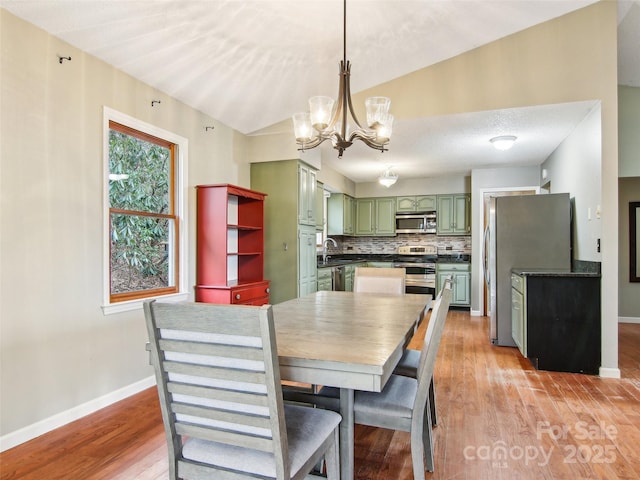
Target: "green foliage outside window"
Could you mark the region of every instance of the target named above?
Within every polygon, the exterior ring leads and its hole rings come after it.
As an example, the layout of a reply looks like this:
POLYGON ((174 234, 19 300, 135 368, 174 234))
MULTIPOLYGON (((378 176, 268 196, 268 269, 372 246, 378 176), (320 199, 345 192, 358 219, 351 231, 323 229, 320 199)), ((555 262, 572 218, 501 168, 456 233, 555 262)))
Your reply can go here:
POLYGON ((171 202, 171 170, 172 154, 169 148, 110 129, 109 134, 109 183, 111 262, 111 293, 115 294, 168 287, 174 285, 171 270, 171 250, 174 243, 175 219, 166 217, 173 214, 171 202))

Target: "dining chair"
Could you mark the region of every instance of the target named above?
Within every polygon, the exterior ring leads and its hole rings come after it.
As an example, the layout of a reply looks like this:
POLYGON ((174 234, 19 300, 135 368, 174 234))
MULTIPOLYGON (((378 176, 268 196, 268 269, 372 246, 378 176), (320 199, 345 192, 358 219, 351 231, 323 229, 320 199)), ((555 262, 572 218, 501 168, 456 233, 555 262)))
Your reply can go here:
MULTIPOLYGON (((405 349, 402 356, 393 372, 395 374, 413 378, 417 378, 417 372, 421 354, 421 350, 409 349, 405 349)), ((434 382, 433 378, 432 378, 429 389, 429 402, 432 426, 436 427, 437 423, 436 401, 434 382)), ((452 289, 453 278, 449 275, 446 279, 436 298, 436 302, 440 298, 445 287, 452 289)))
POLYGON ((170 480, 185 479, 194 480, 255 478, 284 480, 302 479, 325 457, 328 479, 339 480, 338 429, 342 417, 336 412, 302 406, 285 405, 282 396, 272 306, 266 305, 261 307, 196 303, 163 303, 148 301, 144 305, 152 361, 155 371, 169 455, 170 480))
POLYGON ((354 397, 354 422, 358 424, 410 432, 414 480, 425 480, 425 470, 434 472, 434 452, 429 403, 429 385, 433 376, 435 362, 451 299, 452 290, 445 285, 442 296, 434 302, 431 320, 427 329, 418 367, 417 379, 393 374, 381 392, 373 392, 357 391, 354 397))
MULTIPOLYGON (((425 470, 434 472, 434 453, 429 402, 429 385, 432 379, 437 354, 452 295, 451 282, 446 282, 441 294, 433 304, 431 319, 427 328, 418 366, 417 378, 392 374, 381 392, 357 391, 354 395, 354 423, 376 427, 410 432, 413 472, 415 480, 425 480, 425 470)), ((323 387, 316 396, 326 399, 327 404, 340 393, 334 387, 323 387)))
POLYGON ((353 292, 378 293, 401 295, 405 294, 405 270, 400 268, 394 268, 356 267, 354 275, 353 292))

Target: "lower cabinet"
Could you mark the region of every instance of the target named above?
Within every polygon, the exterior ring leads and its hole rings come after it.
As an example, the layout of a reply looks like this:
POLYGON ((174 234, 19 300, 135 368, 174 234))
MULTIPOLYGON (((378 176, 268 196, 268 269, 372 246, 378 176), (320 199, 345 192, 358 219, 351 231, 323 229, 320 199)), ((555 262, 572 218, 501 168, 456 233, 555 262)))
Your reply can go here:
POLYGON ((470 306, 470 264, 466 263, 438 263, 436 266, 436 291, 439 292, 442 288, 447 277, 452 276, 453 280, 452 297, 451 306, 462 306, 466 307, 470 306))
POLYGON ((317 288, 317 262, 315 225, 299 225, 298 240, 298 297, 304 296, 315 292, 317 288))
POLYGON ((354 278, 356 265, 345 265, 344 270, 344 291, 353 291, 354 278))
POLYGON ((332 268, 319 268, 317 271, 317 291, 329 291, 333 290, 332 273, 332 268))
POLYGON ((601 361, 601 321, 600 276, 591 274, 530 272, 514 271, 512 275, 512 334, 522 353, 536 369, 554 371, 579 373, 598 374, 601 361))
POLYGON ((511 305, 512 336, 523 356, 527 358, 527 348, 525 324, 525 307, 526 303, 525 298, 524 278, 518 275, 512 274, 511 305))

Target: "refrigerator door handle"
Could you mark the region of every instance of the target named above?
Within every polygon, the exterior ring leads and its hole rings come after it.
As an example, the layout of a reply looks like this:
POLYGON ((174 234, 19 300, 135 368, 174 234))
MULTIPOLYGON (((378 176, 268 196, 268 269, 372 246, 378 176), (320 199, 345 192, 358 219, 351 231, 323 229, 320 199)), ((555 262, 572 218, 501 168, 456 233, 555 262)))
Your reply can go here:
POLYGON ((491 287, 490 286, 490 275, 488 261, 489 263, 489 256, 488 252, 490 237, 489 225, 487 225, 484 231, 483 238, 483 268, 484 278, 487 288, 491 287))

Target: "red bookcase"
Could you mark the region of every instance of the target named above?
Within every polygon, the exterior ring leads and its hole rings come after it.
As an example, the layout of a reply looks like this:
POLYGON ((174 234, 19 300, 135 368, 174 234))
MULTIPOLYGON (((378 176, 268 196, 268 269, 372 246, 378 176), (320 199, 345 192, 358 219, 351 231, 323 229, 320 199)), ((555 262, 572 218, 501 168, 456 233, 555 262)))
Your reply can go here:
POLYGON ((261 305, 269 303, 269 281, 264 279, 264 200, 267 194, 228 184, 197 186, 197 247, 195 301, 211 303, 261 305))

